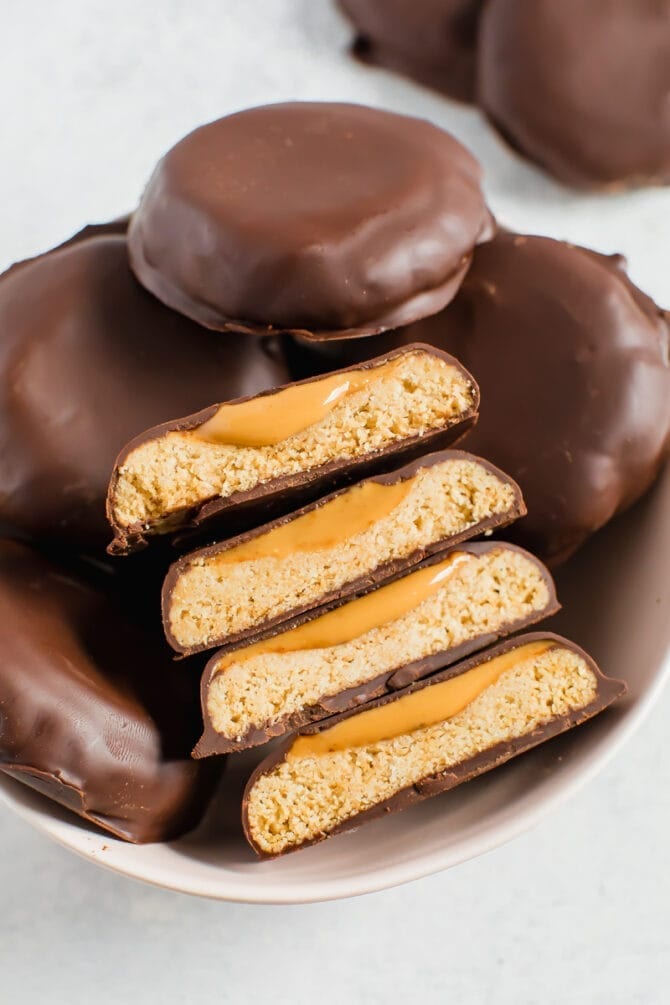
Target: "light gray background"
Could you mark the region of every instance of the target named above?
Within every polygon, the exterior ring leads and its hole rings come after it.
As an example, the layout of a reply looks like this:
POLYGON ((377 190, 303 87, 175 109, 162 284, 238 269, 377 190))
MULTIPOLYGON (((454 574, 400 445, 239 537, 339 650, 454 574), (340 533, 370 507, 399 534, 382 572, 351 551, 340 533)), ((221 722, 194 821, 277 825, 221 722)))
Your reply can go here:
MULTIPOLYGON (((271 1001, 281 1003, 389 1002, 629 1005, 660 1005, 669 999, 670 874, 667 853, 670 818, 670 762, 667 741, 670 695, 667 691, 643 728, 599 779, 532 833, 474 863, 403 888, 348 902, 292 908, 257 908, 203 902, 134 884, 72 857, 2 809, 0 819, 0 1003, 171 1003, 271 1001)), ((500 217, 517 228, 548 233, 627 254, 636 280, 659 300, 670 303, 670 191, 644 191, 610 199, 569 194, 508 153, 475 113, 390 76, 358 67, 344 55, 348 31, 327 0, 199 0, 188 3, 130 0, 0 0, 0 266, 56 243, 87 221, 108 219, 133 207, 156 158, 189 128, 237 107, 286 98, 346 98, 423 114, 449 128, 469 144, 485 163, 490 201, 500 217)))

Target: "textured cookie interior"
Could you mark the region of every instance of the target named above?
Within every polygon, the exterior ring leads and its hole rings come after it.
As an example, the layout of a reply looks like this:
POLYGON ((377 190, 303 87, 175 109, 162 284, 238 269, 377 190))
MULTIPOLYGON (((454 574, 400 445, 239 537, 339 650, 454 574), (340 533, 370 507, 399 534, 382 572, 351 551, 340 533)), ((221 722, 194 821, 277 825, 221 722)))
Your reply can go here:
POLYGON ((209 644, 309 605, 391 561, 405 558, 417 550, 465 531, 485 519, 510 512, 516 502, 513 487, 484 466, 468 458, 456 458, 423 469, 412 479, 406 496, 390 513, 361 532, 313 552, 300 551, 231 564, 229 553, 195 556, 183 569, 172 590, 167 611, 170 630, 176 641, 185 648, 209 644))
MULTIPOLYGON (((463 559, 437 592, 398 619, 387 622, 346 643, 329 648, 290 652, 271 652, 244 659, 245 649, 238 650, 239 663, 229 654, 222 657, 228 667, 212 678, 207 695, 207 713, 214 730, 236 741, 251 729, 261 728, 314 705, 322 698, 334 695, 423 658, 450 649, 482 635, 499 632, 502 627, 541 615, 550 601, 547 583, 538 564, 522 552, 502 546, 477 554, 463 552, 463 559)), ((271 641, 280 648, 283 640, 279 635, 271 641)))
POLYGON ((523 661, 508 671, 456 715, 436 725, 372 744, 321 755, 283 761, 257 779, 248 796, 248 828, 255 843, 264 853, 277 854, 329 833, 336 827, 420 781, 450 769, 500 744, 528 735, 551 720, 590 705, 597 693, 597 677, 581 656, 567 648, 556 647, 537 657, 523 661))
POLYGON ((140 526, 155 533, 172 529, 175 515, 207 501, 246 491, 279 478, 315 470, 331 462, 361 458, 409 438, 452 425, 474 405, 475 391, 467 377, 449 362, 426 351, 413 350, 400 359, 397 366, 357 391, 340 399, 322 420, 272 446, 245 447, 203 441, 193 431, 169 432, 137 446, 121 463, 110 502, 115 522, 120 527, 140 526))

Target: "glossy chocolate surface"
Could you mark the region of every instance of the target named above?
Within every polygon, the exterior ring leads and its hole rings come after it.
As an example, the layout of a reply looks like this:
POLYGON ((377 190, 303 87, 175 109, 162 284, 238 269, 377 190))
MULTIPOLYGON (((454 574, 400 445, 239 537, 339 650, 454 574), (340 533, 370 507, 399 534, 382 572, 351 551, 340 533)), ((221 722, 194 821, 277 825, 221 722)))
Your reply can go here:
POLYGON ((479 101, 498 128, 517 148, 568 184, 587 187, 670 182, 670 0, 591 0, 493 0, 485 6, 479 27, 479 101))
POLYGON ((505 234, 483 247, 457 304, 445 320, 445 344, 464 361, 481 385, 482 400, 479 424, 467 439, 467 448, 492 460, 520 483, 529 513, 514 527, 514 536, 532 550, 557 561, 570 555, 588 536, 646 492, 667 453, 670 433, 670 398, 669 327, 661 311, 627 279, 620 258, 609 258, 549 239, 505 234))
MULTIPOLYGON (((653 481, 670 445, 670 331, 666 314, 629 281, 619 256, 606 257, 553 239, 501 233, 492 241, 480 247, 457 299, 442 313, 404 329, 368 341, 370 354, 419 339, 439 346, 459 358, 477 380, 482 394, 478 424, 464 441, 465 448, 492 461, 520 483, 529 514, 516 523, 509 536, 554 563, 569 556, 588 536, 641 496, 653 481)), ((320 370, 351 360, 367 346, 345 341, 324 346, 302 346, 302 353, 310 353, 307 363, 320 370)))
POLYGON ((0 549, 0 769, 115 835, 131 842, 167 841, 196 825, 208 801, 214 779, 210 770, 203 772, 188 756, 199 730, 197 692, 191 674, 175 666, 159 639, 128 621, 100 589, 58 567, 24 545, 2 539, 0 549))
POLYGON ((477 28, 483 0, 339 0, 339 6, 355 27, 357 34, 352 51, 361 60, 399 72, 425 85, 462 101, 474 101, 475 93, 477 28))
POLYGON ((477 162, 453 137, 425 121, 356 105, 296 102, 252 108, 198 128, 169 151, 156 168, 129 229, 130 261, 141 282, 165 303, 211 328, 268 334, 275 330, 296 330, 322 334, 364 334, 402 325, 441 309, 453 297, 468 266, 474 244, 489 237, 493 227, 480 186, 481 171, 477 162))
POLYGON ((103 548, 110 536, 105 517, 105 496, 114 461, 123 444, 144 429, 174 416, 204 407, 209 402, 254 393, 289 379, 279 344, 272 340, 262 342, 236 334, 224 340, 164 307, 138 284, 127 265, 126 243, 122 234, 99 234, 94 227, 94 236, 78 235, 69 245, 12 268, 0 281, 0 522, 38 537, 64 539, 78 546, 103 548))

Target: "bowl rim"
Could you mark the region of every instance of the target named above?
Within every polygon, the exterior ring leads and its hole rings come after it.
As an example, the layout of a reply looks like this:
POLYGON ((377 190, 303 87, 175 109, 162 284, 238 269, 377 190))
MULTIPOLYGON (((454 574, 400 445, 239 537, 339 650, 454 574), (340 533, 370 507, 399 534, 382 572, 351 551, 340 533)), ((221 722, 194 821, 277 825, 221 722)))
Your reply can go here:
POLYGON ((222 869, 218 881, 212 882, 211 877, 165 877, 165 869, 144 860, 134 862, 131 856, 127 861, 110 860, 92 846, 105 841, 105 835, 96 833, 92 844, 90 831, 77 828, 77 821, 63 821, 51 814, 48 808, 38 808, 30 804, 30 797, 39 798, 28 790, 20 790, 26 800, 17 798, 9 779, 0 778, 0 800, 20 817, 63 847, 107 870, 156 887, 201 898, 225 902, 264 905, 290 905, 330 901, 379 892, 447 870, 502 846, 532 828, 597 776, 641 725, 658 700, 670 675, 670 648, 669 646, 652 682, 638 699, 627 705, 624 714, 613 720, 608 729, 587 752, 552 780, 519 811, 483 827, 480 832, 465 836, 456 843, 393 865, 382 866, 367 873, 295 883, 290 880, 270 886, 265 893, 262 884, 250 884, 242 896, 239 883, 226 883, 226 873, 222 869))

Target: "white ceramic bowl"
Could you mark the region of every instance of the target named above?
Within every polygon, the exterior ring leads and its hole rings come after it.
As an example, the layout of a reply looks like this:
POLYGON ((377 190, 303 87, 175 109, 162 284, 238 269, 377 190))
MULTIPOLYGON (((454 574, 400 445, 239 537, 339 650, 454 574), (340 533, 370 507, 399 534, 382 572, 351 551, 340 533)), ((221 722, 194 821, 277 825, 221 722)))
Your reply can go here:
POLYGON ((552 629, 567 634, 591 652, 609 675, 626 679, 630 693, 622 702, 592 722, 468 784, 405 812, 274 862, 258 863, 244 842, 239 823, 239 795, 256 756, 231 759, 231 768, 203 826, 191 836, 169 844, 135 847, 96 832, 60 808, 16 782, 0 776, 0 798, 25 819, 63 845, 107 868, 163 887, 224 900, 259 903, 301 903, 349 896, 375 891, 443 870, 494 848, 535 824, 562 800, 595 775, 640 723, 654 702, 670 669, 670 578, 666 567, 670 551, 670 468, 652 493, 636 508, 595 537, 557 577, 564 611, 550 622, 552 629))

